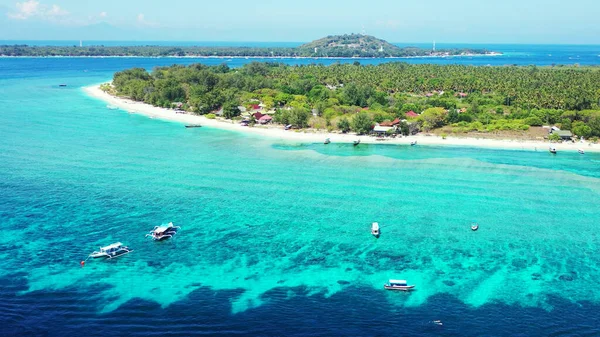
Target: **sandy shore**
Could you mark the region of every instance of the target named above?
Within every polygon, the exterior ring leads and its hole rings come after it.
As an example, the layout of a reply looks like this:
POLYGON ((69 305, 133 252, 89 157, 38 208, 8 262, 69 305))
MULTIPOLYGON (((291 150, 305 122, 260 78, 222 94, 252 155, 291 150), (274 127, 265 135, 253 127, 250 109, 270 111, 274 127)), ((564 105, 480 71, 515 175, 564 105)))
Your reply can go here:
POLYGON ((408 145, 415 140, 420 145, 478 147, 534 151, 547 151, 550 145, 554 146, 558 151, 568 151, 575 152, 579 149, 589 152, 600 152, 600 145, 588 143, 562 143, 552 144, 541 141, 501 140, 469 138, 457 138, 449 136, 446 140, 436 136, 419 135, 392 139, 387 139, 382 141, 370 136, 358 136, 354 134, 344 134, 310 131, 285 130, 280 126, 266 126, 245 127, 227 120, 212 120, 201 116, 177 113, 173 110, 151 106, 147 104, 113 96, 101 90, 99 84, 83 88, 87 94, 130 113, 138 113, 149 117, 178 122, 185 124, 194 124, 228 130, 255 134, 280 140, 308 142, 323 142, 326 138, 330 138, 331 142, 350 143, 359 139, 361 143, 380 144, 403 144, 408 145))

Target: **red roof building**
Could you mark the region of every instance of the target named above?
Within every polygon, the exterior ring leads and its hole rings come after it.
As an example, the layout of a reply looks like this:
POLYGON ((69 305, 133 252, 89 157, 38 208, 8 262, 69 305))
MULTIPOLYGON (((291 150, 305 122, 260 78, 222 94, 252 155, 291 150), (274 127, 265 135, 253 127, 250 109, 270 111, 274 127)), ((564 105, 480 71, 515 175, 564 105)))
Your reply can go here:
POLYGON ((259 112, 257 112, 253 114, 253 116, 256 120, 260 120, 264 115, 265 117, 265 115, 259 112))
POLYGON ((416 117, 420 116, 413 111, 408 111, 410 112, 406 112, 406 116, 409 117, 416 117))
POLYGON ((252 105, 252 109, 255 110, 260 110, 263 108, 259 105, 257 104, 253 104, 255 105, 252 105))
POLYGON ((264 115, 259 119, 258 120, 260 124, 265 124, 269 123, 272 119, 272 117, 268 115, 264 115))

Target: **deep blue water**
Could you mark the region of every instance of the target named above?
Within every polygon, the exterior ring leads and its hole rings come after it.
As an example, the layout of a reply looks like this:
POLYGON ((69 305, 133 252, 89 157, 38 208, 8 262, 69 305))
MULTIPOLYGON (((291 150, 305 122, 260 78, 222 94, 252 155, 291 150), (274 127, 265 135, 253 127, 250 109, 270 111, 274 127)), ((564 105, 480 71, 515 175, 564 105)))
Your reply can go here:
MULTIPOLYGON (((527 152, 443 147, 372 145, 359 146, 288 143, 209 128, 189 130, 176 123, 165 122, 106 108, 106 103, 87 97, 80 87, 108 80, 115 71, 135 66, 149 68, 160 64, 203 62, 214 64, 224 60, 72 58, 32 59, 0 59, 0 242, 0 287, 1 336, 186 336, 193 335, 284 336, 600 336, 599 239, 600 154, 527 152), (89 261, 83 269, 78 262, 98 246, 122 240, 136 251, 115 261, 89 261), (155 225, 172 220, 183 227, 174 241, 155 244, 142 236, 155 225), (412 294, 384 292, 380 285, 390 278, 406 278, 418 286, 412 294), (382 237, 376 241, 367 231, 371 220, 382 224, 382 237), (467 228, 474 219, 482 225, 475 234, 467 228), (69 83, 68 88, 58 88, 57 83, 69 83), (443 327, 430 323, 441 319, 443 327)), ((234 66, 248 61, 232 60, 234 66)))

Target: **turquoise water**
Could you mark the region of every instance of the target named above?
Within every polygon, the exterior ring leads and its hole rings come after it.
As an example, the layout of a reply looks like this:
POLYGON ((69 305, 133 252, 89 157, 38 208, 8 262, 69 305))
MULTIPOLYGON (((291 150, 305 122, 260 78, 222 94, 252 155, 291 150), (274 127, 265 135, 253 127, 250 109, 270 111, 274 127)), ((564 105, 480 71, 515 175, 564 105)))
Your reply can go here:
POLYGON ((0 277, 7 286, 0 293, 7 323, 3 334, 53 335, 88 330, 93 335, 148 335, 154 321, 174 317, 152 332, 186 335, 194 333, 223 334, 366 335, 403 331, 409 335, 488 335, 547 334, 564 335, 599 334, 596 324, 600 299, 597 283, 600 276, 598 225, 600 184, 600 155, 512 151, 434 147, 284 143, 212 128, 187 129, 180 125, 106 108, 106 103, 87 97, 80 87, 111 77, 101 60, 87 60, 87 72, 58 66, 51 60, 31 60, 35 65, 2 61, 8 75, 0 80, 0 219, 3 234, 0 238, 0 277), (93 250, 118 240, 131 247, 135 252, 113 261, 88 261, 83 269, 78 264, 93 250), (172 241, 154 243, 143 237, 147 231, 170 220, 183 228, 172 241), (390 278, 401 278, 417 285, 417 290, 407 295, 383 291, 382 284, 390 278), (369 232, 371 221, 380 222, 382 237, 375 240, 369 232), (436 319, 444 319, 443 331, 427 323, 436 319), (469 230, 473 220, 481 224, 478 232, 469 230), (70 87, 56 87, 67 77, 70 87))

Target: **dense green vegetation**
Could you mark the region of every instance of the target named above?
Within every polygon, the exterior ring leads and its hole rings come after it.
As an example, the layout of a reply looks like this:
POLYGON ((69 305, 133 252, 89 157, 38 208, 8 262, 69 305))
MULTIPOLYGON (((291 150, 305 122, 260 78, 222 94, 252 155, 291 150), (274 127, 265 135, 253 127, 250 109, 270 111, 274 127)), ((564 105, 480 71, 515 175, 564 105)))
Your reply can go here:
MULTIPOLYGON (((200 46, 186 47, 162 46, 113 46, 109 47, 101 46, 38 46, 16 45, 0 45, 0 55, 7 56, 31 56, 35 57, 58 56, 127 56, 150 57, 181 57, 185 56, 214 57, 403 57, 432 55, 430 50, 412 47, 401 48, 370 36, 351 34, 352 35, 331 36, 294 48, 226 47, 204 47, 200 46)), ((486 50, 461 49, 439 50, 435 55, 485 54, 486 50)))
POLYGON ((403 63, 388 63, 375 66, 362 66, 357 62, 350 64, 291 66, 275 63, 254 63, 232 70, 225 65, 215 66, 193 65, 156 68, 150 73, 143 69, 131 69, 115 74, 113 84, 118 94, 159 106, 170 107, 173 102, 183 102, 186 110, 199 114, 207 114, 223 108, 223 114, 230 119, 240 115, 239 106, 249 107, 260 101, 266 110, 275 110, 274 122, 302 127, 326 128, 367 133, 373 124, 396 119, 408 119, 408 123, 400 128, 404 133, 442 129, 446 132, 468 132, 527 131, 531 126, 556 125, 583 137, 600 136, 600 69, 568 67, 547 68, 529 67, 484 67, 453 65, 411 65, 403 63), (419 116, 407 118, 407 111, 417 112, 419 116))

